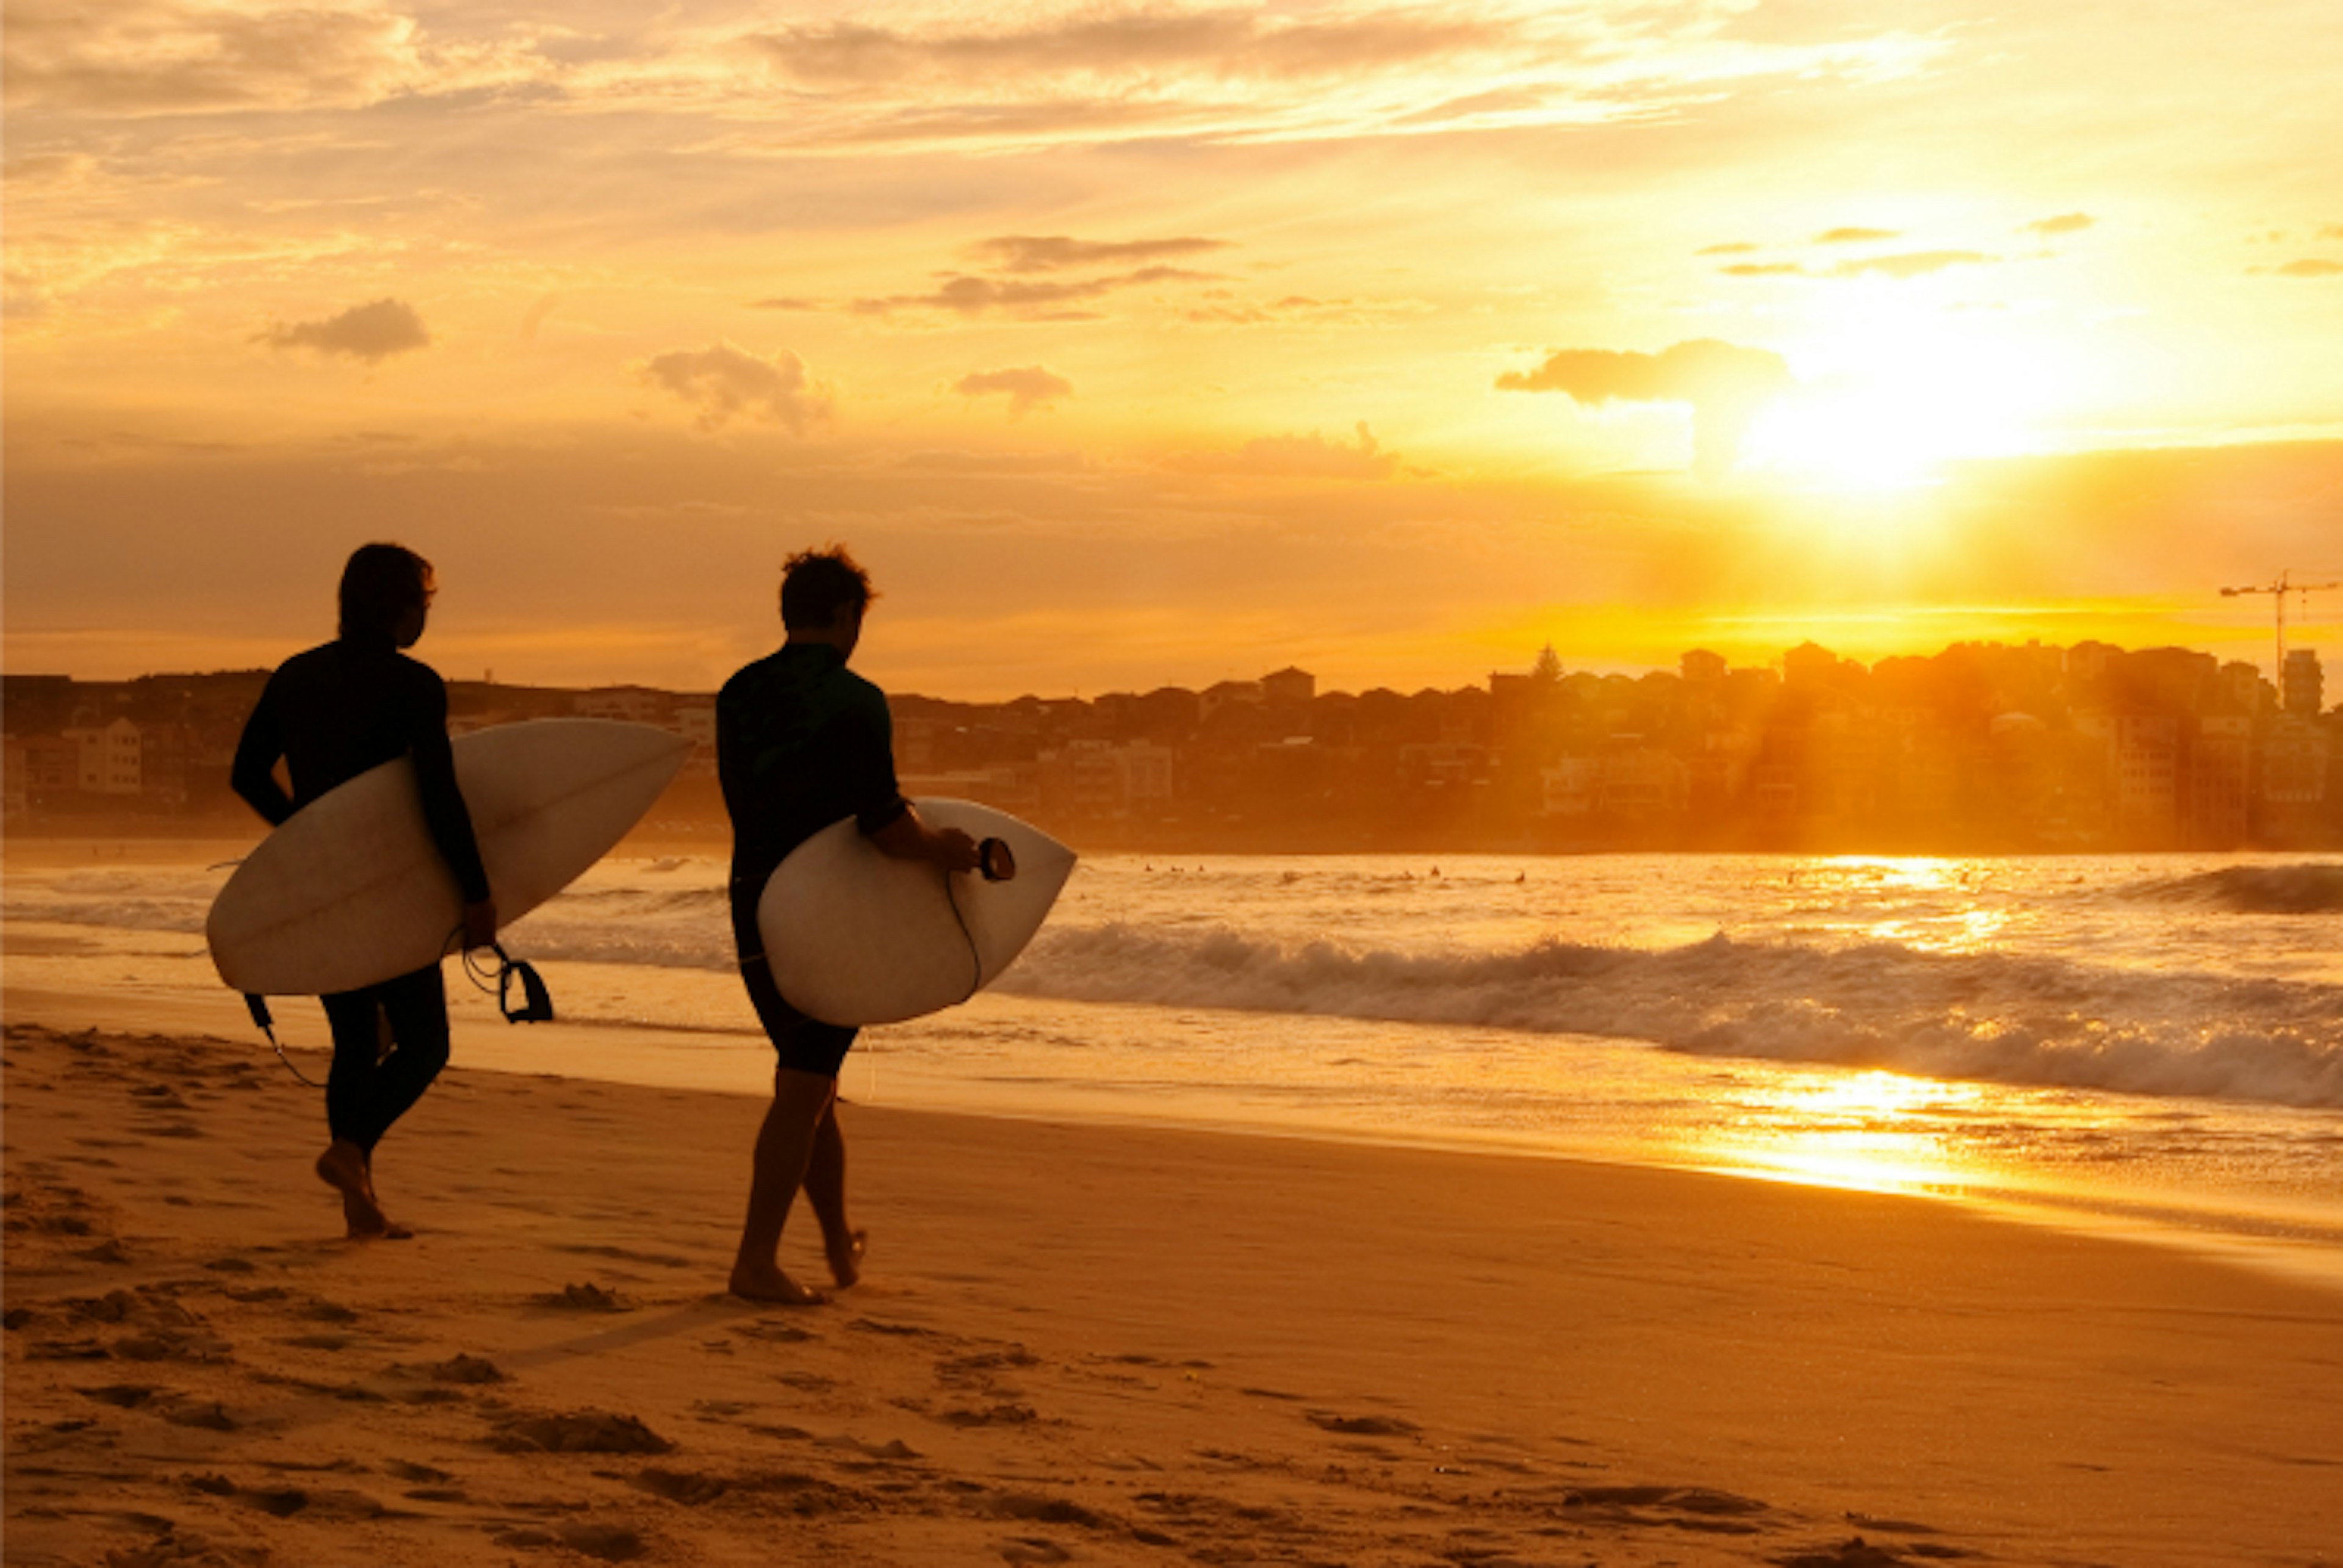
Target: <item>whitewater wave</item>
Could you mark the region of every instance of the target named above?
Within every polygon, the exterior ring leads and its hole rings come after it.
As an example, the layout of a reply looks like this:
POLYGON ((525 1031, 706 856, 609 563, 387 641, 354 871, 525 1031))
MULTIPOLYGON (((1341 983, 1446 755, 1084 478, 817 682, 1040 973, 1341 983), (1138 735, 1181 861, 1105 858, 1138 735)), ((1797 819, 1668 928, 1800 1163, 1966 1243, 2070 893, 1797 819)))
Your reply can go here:
POLYGON ((2242 1100, 2304 1107, 2343 1107, 2343 988, 2271 980, 2097 969, 2059 960, 1927 953, 1888 942, 1825 949, 1725 938, 1660 951, 1547 941, 1507 953, 1430 955, 1258 940, 1224 928, 1180 934, 1113 925, 1045 933, 995 989, 1034 998, 1293 1013, 1634 1040, 1691 1054, 1874 1068, 2018 1085, 2242 1100))
POLYGON ((2192 876, 2148 883, 2133 890, 2131 896, 2147 901, 2197 906, 2250 914, 2298 914, 2343 913, 2343 864, 2308 863, 2287 866, 2231 866, 2192 876))

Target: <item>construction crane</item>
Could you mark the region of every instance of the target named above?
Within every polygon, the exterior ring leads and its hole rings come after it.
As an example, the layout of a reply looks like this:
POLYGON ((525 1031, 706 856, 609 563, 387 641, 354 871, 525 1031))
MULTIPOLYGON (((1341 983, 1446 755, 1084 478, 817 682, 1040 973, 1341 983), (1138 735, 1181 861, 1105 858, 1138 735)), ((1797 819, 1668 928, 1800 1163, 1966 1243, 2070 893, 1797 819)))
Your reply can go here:
POLYGON ((2292 581, 2290 569, 2282 572, 2276 581, 2268 585, 2220 588, 2221 597, 2239 597, 2267 594, 2273 597, 2275 603, 2276 640, 2276 666, 2273 677, 2282 689, 2285 678, 2287 612, 2287 598, 2289 594, 2300 596, 2302 608, 2307 612, 2309 593, 2343 588, 2343 581, 2318 583, 2297 583, 2292 581))

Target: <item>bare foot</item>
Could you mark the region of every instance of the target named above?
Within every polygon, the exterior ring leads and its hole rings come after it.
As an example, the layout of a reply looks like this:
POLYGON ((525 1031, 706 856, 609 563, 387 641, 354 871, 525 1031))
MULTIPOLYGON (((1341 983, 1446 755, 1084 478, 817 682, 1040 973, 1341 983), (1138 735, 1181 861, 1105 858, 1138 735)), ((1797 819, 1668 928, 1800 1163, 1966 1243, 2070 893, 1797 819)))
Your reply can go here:
POLYGON ((823 1292, 799 1285, 775 1265, 759 1269, 737 1263, 728 1282, 729 1293, 749 1301, 789 1306, 826 1305, 830 1298, 823 1292))
POLYGON ((860 1280, 860 1266, 867 1251, 868 1231, 856 1229, 839 1236, 825 1236, 825 1251, 835 1284, 841 1289, 854 1285, 860 1280))
POLYGON ((405 1239, 412 1232, 392 1223, 374 1198, 364 1153, 353 1143, 337 1140, 316 1161, 315 1170, 319 1178, 341 1194, 348 1236, 353 1240, 405 1239))

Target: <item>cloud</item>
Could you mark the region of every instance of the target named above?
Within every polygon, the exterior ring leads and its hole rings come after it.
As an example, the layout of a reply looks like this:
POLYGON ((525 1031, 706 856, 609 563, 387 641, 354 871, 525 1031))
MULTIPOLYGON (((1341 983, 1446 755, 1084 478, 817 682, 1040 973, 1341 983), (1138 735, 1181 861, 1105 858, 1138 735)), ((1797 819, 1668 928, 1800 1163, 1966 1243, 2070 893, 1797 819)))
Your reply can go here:
POLYGON ((1763 247, 1752 242, 1729 242, 1706 246, 1696 252, 1696 256, 1710 256, 1755 253, 1763 247))
POLYGON ((1802 265, 1793 262, 1776 263, 1742 263, 1730 265, 1718 269, 1723 275, 1735 276, 1805 276, 1808 270, 1802 265))
POLYGON ((1867 257, 1841 264, 1833 269, 1834 276, 1851 276, 1875 272, 1904 279, 1935 273, 1956 266, 1994 264, 2000 259, 1994 256, 1966 250, 1936 250, 1867 257))
POLYGON ((1194 256, 1228 247, 1232 242, 1196 237, 1118 242, 1082 241, 1065 236, 1011 236, 985 239, 970 248, 1011 274, 1068 268, 1158 262, 1173 257, 1194 256))
POLYGON ((1495 384, 1498 390, 1564 393, 1581 405, 1598 406, 1613 402, 1686 404, 1694 410, 1694 469, 1712 477, 1729 468, 1751 421, 1766 403, 1794 383, 1785 361, 1773 352, 1709 338, 1679 343, 1657 355, 1592 349, 1554 351, 1535 370, 1501 374, 1495 384))
POLYGON ((2097 220, 2087 213, 2074 212, 2036 221, 2024 225, 2021 231, 2048 237, 2080 232, 2095 226, 2097 220))
POLYGON ((2316 258, 2305 258, 2288 263, 2275 269, 2277 276, 2296 278, 2320 278, 2343 276, 2343 263, 2316 258))
POLYGON ((2320 231, 2320 237, 2327 238, 2343 239, 2343 224, 2325 225, 2320 231))
POLYGON ((1073 311, 1071 307, 1121 290, 1154 284, 1214 281, 1213 276, 1167 266, 1156 266, 1103 277, 1061 282, 1005 280, 964 274, 951 276, 936 290, 923 295, 900 295, 856 299, 848 308, 860 316, 888 316, 902 310, 946 310, 967 317, 997 312, 1049 319, 1083 319, 1092 313, 1073 311))
POLYGON ((789 125, 791 141, 863 151, 952 144, 999 149, 1151 139, 1259 141, 1445 133, 1626 122, 1710 103, 1768 81, 1870 80, 1912 73, 1952 46, 1945 38, 1887 28, 1795 39, 1725 36, 1715 0, 1630 7, 1512 5, 1444 8, 1373 0, 1353 5, 1277 8, 1208 3, 1174 6, 1110 1, 1109 5, 1015 9, 997 22, 978 7, 920 15, 864 8, 885 21, 812 21, 752 28, 736 38, 780 89, 738 95, 746 115, 789 125))
POLYGON ((1383 325, 1398 317, 1428 314, 1433 307, 1420 300, 1401 298, 1370 301, 1343 297, 1327 298, 1289 294, 1267 304, 1242 300, 1228 290, 1207 290, 1202 303, 1181 311, 1182 319, 1203 327, 1246 327, 1276 325, 1320 327, 1364 327, 1383 325))
POLYGON ((1829 229, 1815 236, 1813 243, 1821 244, 1868 243, 1899 237, 1899 231, 1859 226, 1841 226, 1829 229))
POLYGON ((374 363, 396 354, 426 347, 431 340, 421 319, 410 305, 387 297, 347 310, 327 320, 274 326, 255 339, 279 349, 307 347, 323 354, 345 356, 374 363))
POLYGON ((783 350, 769 361, 726 341, 699 351, 679 350, 658 356, 643 366, 643 377, 699 409, 698 424, 702 429, 716 430, 735 417, 779 424, 794 435, 803 435, 809 426, 830 417, 833 405, 830 390, 810 381, 804 361, 794 351, 783 350))
POLYGON ((1027 367, 969 374, 953 384, 953 390, 970 398, 998 394, 1007 396, 1012 418, 1073 395, 1073 383, 1039 365, 1027 367))
POLYGON ((1382 447, 1364 420, 1355 424, 1356 446, 1328 439, 1319 433, 1256 437, 1233 453, 1186 454, 1172 459, 1172 466, 1193 471, 1260 477, 1377 481, 1392 478, 1402 471, 1401 457, 1382 447))
POLYGON ((552 67, 524 38, 443 45, 431 39, 409 11, 377 0, 251 0, 236 6, 189 0, 10 0, 5 42, 10 108, 65 107, 126 116, 362 106, 404 95, 506 85, 545 77, 552 67))
POLYGON ((935 78, 1129 75, 1207 69, 1217 75, 1252 80, 1303 80, 1387 69, 1508 43, 1512 30, 1502 22, 1369 14, 1325 21, 1282 22, 1232 8, 1216 11, 1084 13, 1016 30, 916 32, 849 22, 791 27, 751 36, 781 72, 803 83, 826 87, 884 85, 935 78))

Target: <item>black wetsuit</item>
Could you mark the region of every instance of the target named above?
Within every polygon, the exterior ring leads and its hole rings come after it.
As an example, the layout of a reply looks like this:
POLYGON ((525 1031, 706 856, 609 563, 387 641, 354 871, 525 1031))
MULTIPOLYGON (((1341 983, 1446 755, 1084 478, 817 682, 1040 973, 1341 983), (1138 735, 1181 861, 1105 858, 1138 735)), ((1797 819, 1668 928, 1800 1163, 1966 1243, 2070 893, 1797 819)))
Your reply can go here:
POLYGON ((737 671, 719 693, 716 716, 719 779, 735 837, 730 888, 731 918, 742 975, 756 1010, 784 1066, 834 1078, 857 1031, 809 1019, 781 999, 769 971, 757 924, 757 904, 771 874, 792 849, 818 831, 851 815, 866 834, 884 829, 908 809, 896 780, 891 750, 891 724, 884 696, 876 686, 846 669, 844 655, 826 644, 787 647, 737 671))
MULTIPOLYGON (((467 808, 458 789, 447 732, 446 687, 435 671, 389 645, 335 641, 297 655, 274 672, 240 738, 230 779, 235 791, 274 826, 337 786, 398 756, 411 756, 427 826, 468 902, 487 900, 489 890, 467 808), (288 797, 272 772, 282 757, 293 785, 288 797)), ((331 1135, 370 1151, 389 1126, 417 1101, 448 1059, 448 1032, 440 969, 435 964, 376 986, 322 998, 336 1050, 326 1091, 331 1135), (381 1022, 387 1021, 395 1048, 384 1056, 380 1045, 381 1022)))

